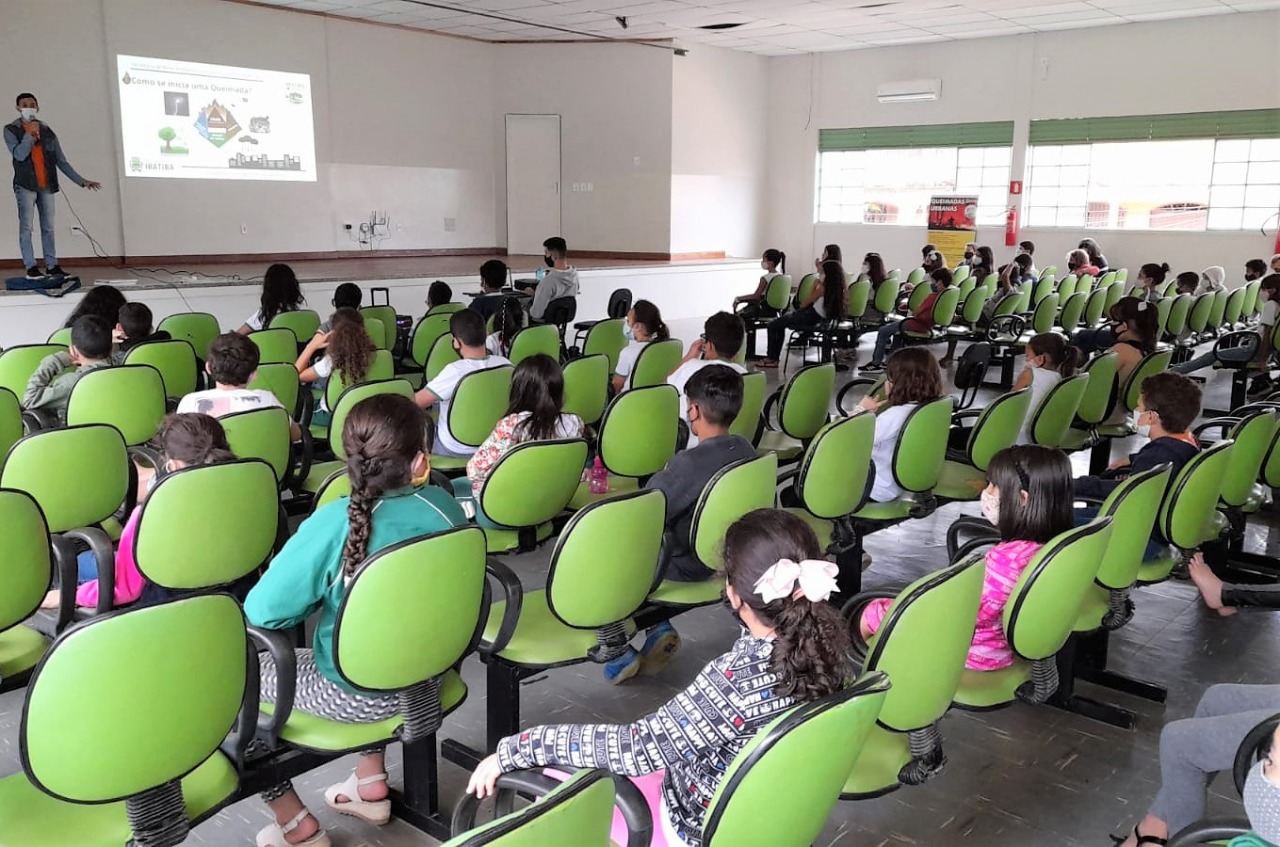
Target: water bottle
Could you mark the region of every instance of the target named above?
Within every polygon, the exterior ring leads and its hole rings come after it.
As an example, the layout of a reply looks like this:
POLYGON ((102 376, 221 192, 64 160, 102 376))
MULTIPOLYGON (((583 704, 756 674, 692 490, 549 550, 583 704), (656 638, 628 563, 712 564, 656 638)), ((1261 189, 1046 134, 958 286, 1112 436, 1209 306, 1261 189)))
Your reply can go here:
POLYGON ((535 276, 536 280, 540 282, 544 278, 546 274, 546 269, 543 267, 538 267, 535 272, 535 276))
POLYGON ((603 494, 608 492, 608 474, 599 457, 594 458, 594 463, 590 473, 589 486, 589 491, 593 494, 603 494))

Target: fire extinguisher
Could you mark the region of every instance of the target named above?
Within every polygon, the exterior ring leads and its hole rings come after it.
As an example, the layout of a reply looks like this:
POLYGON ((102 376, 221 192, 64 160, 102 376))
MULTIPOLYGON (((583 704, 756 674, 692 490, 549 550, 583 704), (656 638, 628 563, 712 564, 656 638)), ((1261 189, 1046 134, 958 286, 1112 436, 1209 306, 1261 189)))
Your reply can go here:
POLYGON ((1010 247, 1015 246, 1018 242, 1018 210, 1017 206, 1010 206, 1006 217, 1005 236, 1005 245, 1010 247))

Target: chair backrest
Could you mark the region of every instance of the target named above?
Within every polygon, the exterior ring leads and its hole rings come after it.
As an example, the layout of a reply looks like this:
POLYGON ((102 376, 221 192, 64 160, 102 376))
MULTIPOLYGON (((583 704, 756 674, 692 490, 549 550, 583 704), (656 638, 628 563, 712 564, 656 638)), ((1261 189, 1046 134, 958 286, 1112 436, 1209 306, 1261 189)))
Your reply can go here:
POLYGON ((761 429, 761 417, 766 398, 767 378, 763 372, 754 372, 743 375, 743 401, 739 412, 729 427, 730 433, 743 437, 755 444, 761 429))
POLYGON ((300 411, 301 387, 298 373, 293 363, 271 363, 259 365, 254 378, 247 387, 254 390, 269 390, 292 416, 296 418, 300 411))
POLYGON ((563 411, 578 415, 586 425, 594 425, 603 415, 608 399, 609 378, 611 371, 608 357, 602 353, 580 357, 569 362, 563 367, 564 388, 563 411))
POLYGON ((977 278, 973 276, 968 276, 961 282, 955 286, 959 291, 962 299, 966 299, 971 292, 976 290, 981 287, 977 278))
POLYGON ((578 847, 611 847, 610 828, 614 813, 615 787, 612 775, 600 770, 583 770, 571 776, 533 804, 457 836, 445 843, 444 847, 543 847, 547 845, 574 845, 578 847))
POLYGON ((1226 301, 1224 312, 1220 323, 1225 326, 1233 325, 1239 323, 1242 318, 1249 293, 1247 287, 1242 287, 1232 291, 1226 301))
MULTIPOLYGON (((395 376, 394 362, 391 352, 385 349, 376 349, 366 373, 360 382, 372 382, 391 379, 395 376)), ((333 409, 340 394, 350 386, 343 373, 335 369, 330 376, 325 387, 325 400, 328 408, 333 409)))
POLYGON ((438 339, 449 334, 449 323, 452 313, 433 313, 422 317, 415 325, 410 338, 408 359, 418 367, 425 367, 433 346, 438 339))
POLYGON ((1109 311, 1124 295, 1124 282, 1120 281, 1110 283, 1106 290, 1107 294, 1104 305, 1104 313, 1109 311))
POLYGON ((501 526, 515 528, 538 526, 550 520, 564 511, 579 485, 588 450, 586 441, 581 439, 556 440, 523 442, 502 455, 485 479, 478 497, 481 509, 489 520, 501 526))
POLYGON ((17 396, 9 390, 0 388, 0 460, 23 435, 22 410, 17 396))
POLYGON ((461 359, 460 353, 453 346, 451 333, 446 332, 434 341, 428 354, 424 370, 425 382, 429 383, 436 378, 446 365, 461 359))
MULTIPOLYGON (((914 314, 928 297, 932 292, 932 283, 916 286, 910 293, 907 303, 907 308, 910 313, 914 314)), ((960 281, 953 280, 954 284, 952 287, 959 284, 960 281)))
POLYGON ((364 318, 366 330, 375 344, 379 349, 388 350, 394 347, 398 332, 396 312, 395 308, 389 305, 372 305, 361 308, 360 312, 364 318), (381 332, 380 336, 368 328, 375 322, 381 324, 381 332))
POLYGON ((508 405, 513 367, 504 365, 471 372, 464 375, 457 385, 447 409, 447 423, 449 433, 462 444, 478 448, 492 432, 498 421, 505 415, 508 405))
POLYGON ((1276 411, 1260 411, 1248 415, 1241 419, 1226 435, 1234 444, 1222 487, 1221 502, 1232 509, 1244 506, 1253 494, 1255 484, 1262 469, 1263 463, 1276 431, 1276 411))
POLYGON ((781 311, 785 308, 791 292, 792 278, 789 274, 779 274, 771 280, 766 288, 764 299, 764 304, 776 311, 781 311))
POLYGON ((976 398, 978 392, 983 386, 992 359, 992 348, 988 342, 976 342, 969 345, 961 355, 953 375, 953 385, 961 392, 958 401, 958 408, 968 408, 976 398))
MULTIPOLYGON (((897 280, 885 280, 876 290, 874 300, 874 308, 883 314, 890 314, 894 312, 901 289, 901 283, 897 280)), ((928 285, 918 286, 928 289, 928 285)))
POLYGON ((960 314, 960 319, 970 325, 976 324, 981 317, 989 294, 988 289, 984 288, 974 288, 965 298, 960 314))
POLYGON ((1109 494, 1099 510, 1099 515, 1112 518, 1112 534, 1096 578, 1098 585, 1111 590, 1124 590, 1132 586, 1137 578, 1171 474, 1171 466, 1167 463, 1128 477, 1109 494))
POLYGON ((1118 380, 1118 353, 1108 352, 1095 357, 1087 363, 1083 370, 1089 377, 1087 386, 1081 399, 1077 415, 1080 420, 1089 425, 1098 425, 1109 417, 1113 409, 1117 398, 1118 380))
POLYGON ((346 389, 339 397, 337 402, 332 407, 328 442, 331 450, 336 458, 345 460, 345 453, 342 444, 342 434, 346 417, 357 403, 372 396, 387 393, 394 393, 412 399, 415 393, 407 380, 393 379, 376 382, 363 383, 346 389))
POLYGON ((953 701, 963 672, 976 625, 985 571, 984 553, 977 552, 944 569, 922 577, 901 591, 891 604, 879 628, 870 641, 865 670, 886 673, 894 683, 880 717, 881 724, 896 732, 906 732, 924 728, 940 719, 953 701))
POLYGON ((351 495, 351 487, 349 475, 345 467, 335 471, 325 478, 316 492, 309 510, 313 513, 328 504, 336 501, 342 497, 351 495))
POLYGON ((1074 274, 1068 274, 1058 282, 1057 291, 1063 303, 1078 291, 1078 277, 1074 274))
POLYGON ((1214 293, 1213 300, 1210 310, 1208 321, 1207 328, 1211 330, 1221 327, 1223 323, 1228 300, 1232 293, 1224 289, 1214 293))
POLYGON ((871 284, 869 280, 861 280, 849 285, 847 299, 847 317, 852 318, 860 318, 865 314, 871 295, 871 284))
POLYGON ((488 611, 485 587, 485 537, 478 527, 466 526, 407 540, 380 550, 364 560, 352 577, 339 609, 333 633, 335 669, 346 682, 360 689, 385 693, 397 692, 431 680, 457 665, 471 649, 482 614, 488 611))
POLYGON ((1187 462, 1169 485, 1160 509, 1159 518, 1160 535, 1183 550, 1194 550, 1216 535, 1215 520, 1217 516, 1217 508, 1234 444, 1230 439, 1224 439, 1202 451, 1187 462))
POLYGON ((806 847, 817 840, 880 713, 891 682, 882 674, 872 672, 838 693, 795 707, 760 730, 729 765, 711 801, 704 821, 702 844, 706 847, 806 847))
POLYGON ((1172 357, 1172 350, 1158 350, 1144 356, 1130 373, 1121 390, 1119 398, 1124 405, 1127 411, 1131 412, 1136 408, 1140 398, 1142 382, 1149 376, 1167 371, 1172 357))
POLYGON ((389 350, 394 343, 394 336, 388 340, 385 326, 381 321, 376 319, 366 321, 364 328, 367 335, 374 346, 380 350, 389 350))
POLYGON ((1029 434, 1033 443, 1044 447, 1061 448, 1081 405, 1091 377, 1089 373, 1080 373, 1061 380, 1046 393, 1036 409, 1029 410, 1030 418, 1029 434))
POLYGON ((166 331, 174 339, 184 340, 190 343, 200 359, 206 359, 209 346, 221 332, 217 319, 210 313, 194 313, 175 314, 165 318, 157 325, 157 331, 166 331))
POLYGON ((811 440, 827 422, 834 390, 835 366, 831 363, 808 365, 795 372, 783 388, 779 399, 778 418, 780 427, 786 435, 804 442, 811 440))
POLYGON ((102 368, 84 374, 73 387, 67 406, 67 421, 69 425, 100 423, 112 425, 121 432, 128 446, 142 445, 154 436, 166 411, 166 397, 164 384, 158 370, 147 365, 122 365, 102 368))
POLYGON ((175 339, 146 342, 132 347, 125 356, 124 364, 149 365, 157 370, 161 377, 166 397, 179 399, 196 390, 199 376, 199 367, 195 350, 188 341, 175 339))
POLYGON ((1266 486, 1274 488, 1280 488, 1280 426, 1278 426, 1276 432, 1264 458, 1259 477, 1259 481, 1266 486))
POLYGON ((1032 314, 1031 331, 1036 334, 1043 334, 1052 330, 1056 319, 1058 307, 1062 297, 1056 292, 1052 292, 1039 301, 1032 314))
POLYGON ((1092 294, 1095 284, 1095 277, 1088 273, 1079 275, 1076 288, 1076 293, 1084 293, 1088 295, 1092 294))
POLYGON ((293 364, 298 359, 298 338, 292 329, 281 326, 250 332, 248 336, 259 348, 259 363, 288 363, 293 364))
POLYGON ((539 353, 550 356, 555 361, 559 361, 560 343, 559 334, 555 325, 543 324, 524 328, 518 331, 513 339, 509 359, 516 366, 524 359, 539 353))
POLYGON ((601 461, 610 472, 616 475, 637 478, 650 476, 663 469, 674 454, 677 442, 679 411, 679 392, 672 386, 664 384, 630 389, 619 394, 606 409, 600 428, 598 450, 601 461))
POLYGON ((711 571, 718 572, 723 569, 722 545, 725 534, 730 525, 751 511, 774 507, 777 466, 777 454, 769 453, 753 459, 746 459, 727 466, 713 476, 704 489, 694 510, 691 528, 692 549, 699 561, 711 571))
POLYGON ((631 308, 633 301, 633 294, 629 288, 619 288, 610 293, 606 313, 610 320, 624 319, 631 308))
POLYGON ((45 357, 59 352, 67 352, 67 346, 55 344, 33 344, 13 346, 0 352, 0 387, 8 390, 21 399, 29 380, 45 357))
POLYGON ((304 309, 290 311, 282 312, 274 316, 269 325, 268 329, 285 328, 292 330, 297 342, 307 343, 318 330, 321 322, 319 316, 314 310, 304 309))
POLYGON ((1244 288, 1246 292, 1242 310, 1242 317, 1249 317, 1259 311, 1259 304, 1258 295, 1260 288, 1261 280, 1256 280, 1247 284, 1244 288))
POLYGON ((633 389, 665 383, 667 378, 678 366, 683 356, 683 344, 678 340, 673 338, 663 341, 651 341, 644 345, 637 357, 632 372, 630 387, 633 389))
POLYGON ((219 418, 232 451, 237 457, 259 459, 270 465, 277 478, 277 483, 284 479, 289 467, 291 446, 291 418, 284 408, 268 407, 229 414, 219 418))
POLYGON ((923 267, 916 267, 911 270, 906 279, 907 284, 914 286, 924 280, 926 273, 923 267))
POLYGON ((71 327, 63 327, 52 332, 49 336, 46 343, 53 345, 69 346, 71 342, 71 327))
POLYGON ((1208 292, 1196 296, 1187 321, 1187 329, 1196 334, 1204 332, 1210 324, 1210 317, 1214 306, 1215 292, 1208 292))
POLYGON ((914 493, 927 493, 937 485, 944 465, 950 421, 954 403, 950 395, 920 405, 911 411, 904 423, 895 448, 892 467, 895 480, 904 491, 914 493))
POLYGON ((608 358, 608 373, 612 374, 616 369, 620 353, 627 343, 625 332, 625 317, 596 322, 588 331, 587 336, 583 344, 582 355, 587 356, 602 354, 608 358))
POLYGON ((817 285, 818 277, 817 273, 809 273, 802 277, 792 301, 793 307, 797 308, 808 300, 812 295, 813 288, 817 285))
POLYGON ((1107 288, 1117 280, 1119 274, 1115 271, 1107 271, 1097 280, 1097 289, 1107 288))
POLYGON ((431 316, 436 315, 451 315, 466 308, 461 302, 447 302, 429 308, 426 314, 431 316))
POLYGON ((1112 531, 1112 518, 1100 517, 1087 525, 1066 531, 1048 542, 1033 556, 1014 586, 1003 612, 1003 625, 1009 644, 1018 655, 1033 661, 1053 656, 1061 649, 1073 630, 1083 601, 1102 563, 1112 531))
POLYGON ((1173 298, 1168 317, 1165 326, 1165 330, 1170 336, 1178 337, 1187 329, 1190 312, 1196 299, 1194 295, 1189 294, 1180 294, 1173 298))
POLYGON ((953 271, 953 285, 958 285, 970 277, 972 273, 972 265, 962 264, 953 271))
POLYGON ((1032 305, 1036 305, 1048 295, 1054 292, 1056 282, 1052 275, 1043 276, 1043 277, 1034 284, 1031 297, 1032 305))
POLYGON ((871 453, 875 429, 875 415, 869 412, 859 412, 847 418, 839 418, 823 427, 809 444, 802 459, 796 483, 797 493, 806 510, 816 517, 831 520, 850 515, 862 505, 867 478, 871 467, 871 453))
POLYGON ((1055 276, 1058 270, 1057 266, 1049 265, 1041 270, 1041 278, 1048 276, 1055 276))
POLYGON ((966 460, 978 470, 985 471, 996 453, 1015 444, 1028 414, 1030 399, 1030 388, 1001 395, 986 405, 972 427, 966 446, 966 460))
POLYGON ((1097 288, 1088 297, 1083 316, 1083 323, 1090 327, 1098 325, 1101 321, 1106 307, 1110 286, 1106 288, 1097 288))
POLYGON ((581 629, 594 629, 626 620, 645 602, 656 576, 663 534, 666 496, 656 489, 636 491, 592 503, 577 511, 561 531, 552 554, 546 581, 546 599, 551 613, 565 625, 581 629), (604 548, 612 551, 607 558, 599 554, 604 548))
MULTIPOLYGON (((1174 298, 1162 296, 1156 303, 1156 310, 1157 322, 1156 337, 1159 339, 1164 337, 1168 328, 1173 305, 1175 301, 1174 298)), ((1108 315, 1110 311, 1110 307, 1108 307, 1108 315)))
POLYGON ((1065 332, 1069 333, 1079 326, 1088 300, 1088 295, 1081 291, 1077 291, 1064 301, 1059 318, 1059 324, 1065 332))
POLYGON ((279 516, 279 499, 276 474, 269 464, 258 459, 241 459, 233 462, 187 467, 162 476, 143 503, 134 540, 134 554, 138 569, 149 581, 171 589, 205 589, 233 583, 263 565, 271 555, 277 535, 279 516))
POLYGON ((28 492, 6 488, 0 490, 0 537, 4 537, 5 559, 3 575, 3 589, 0 593, 0 633, 30 617, 37 609, 50 585, 51 577, 51 552, 48 526, 39 505, 28 492))
POLYGON ((0 472, 0 487, 22 490, 31 495, 43 510, 50 532, 60 533, 97 524, 111 516, 125 499, 129 476, 126 446, 119 430, 107 425, 91 424, 37 432, 23 438, 13 445, 0 472))

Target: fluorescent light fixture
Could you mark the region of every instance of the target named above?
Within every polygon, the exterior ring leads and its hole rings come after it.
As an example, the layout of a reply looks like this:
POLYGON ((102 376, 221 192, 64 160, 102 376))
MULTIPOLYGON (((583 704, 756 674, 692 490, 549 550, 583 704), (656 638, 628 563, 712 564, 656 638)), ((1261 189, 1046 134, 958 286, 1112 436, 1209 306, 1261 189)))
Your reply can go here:
POLYGON ((932 80, 917 80, 885 83, 877 86, 877 100, 882 103, 934 101, 940 98, 942 83, 938 78, 932 80))

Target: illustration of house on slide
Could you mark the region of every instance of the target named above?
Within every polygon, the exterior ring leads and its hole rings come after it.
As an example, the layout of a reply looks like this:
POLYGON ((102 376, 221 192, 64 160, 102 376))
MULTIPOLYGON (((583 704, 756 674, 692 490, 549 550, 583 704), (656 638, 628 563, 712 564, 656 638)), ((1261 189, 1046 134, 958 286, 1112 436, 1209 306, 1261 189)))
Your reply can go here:
POLYGON ((196 129, 202 136, 216 147, 220 147, 236 136, 242 129, 228 109, 214 100, 207 106, 202 108, 195 122, 196 129))

